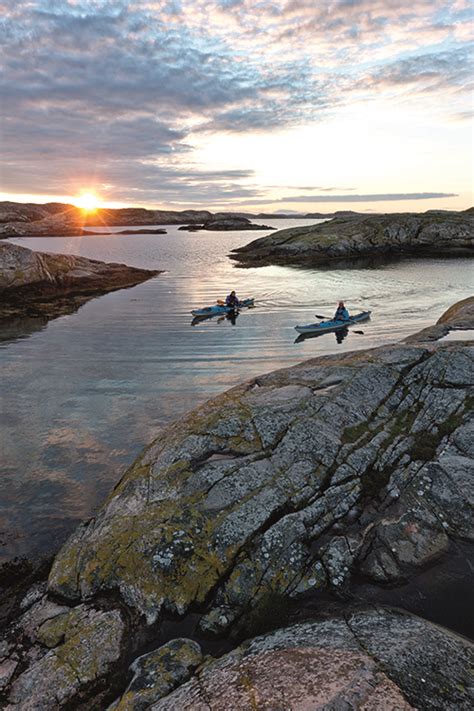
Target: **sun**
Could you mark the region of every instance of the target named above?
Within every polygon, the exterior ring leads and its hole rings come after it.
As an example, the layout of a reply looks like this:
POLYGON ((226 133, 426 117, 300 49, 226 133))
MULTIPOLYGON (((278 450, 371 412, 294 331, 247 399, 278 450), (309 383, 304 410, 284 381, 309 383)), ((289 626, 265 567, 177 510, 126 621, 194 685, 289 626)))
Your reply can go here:
POLYGON ((91 212, 95 211, 99 207, 100 201, 98 197, 95 193, 91 192, 83 192, 75 201, 76 205, 80 208, 86 212, 91 212))

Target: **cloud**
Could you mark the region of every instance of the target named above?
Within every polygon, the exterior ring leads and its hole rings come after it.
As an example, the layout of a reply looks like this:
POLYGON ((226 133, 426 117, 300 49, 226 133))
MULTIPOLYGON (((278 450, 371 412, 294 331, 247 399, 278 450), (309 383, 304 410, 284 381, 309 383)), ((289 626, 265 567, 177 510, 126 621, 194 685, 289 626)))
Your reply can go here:
POLYGON ((59 186, 90 177, 106 185, 118 200, 132 185, 138 198, 159 201, 182 190, 181 196, 207 199, 214 189, 216 198, 258 194, 259 187, 248 185, 253 166, 243 166, 243 172, 208 179, 193 163, 193 146, 199 138, 216 132, 265 133, 325 120, 360 95, 373 100, 384 94, 425 102, 428 95, 447 96, 457 92, 460 103, 443 108, 440 99, 436 110, 461 116, 466 110, 463 100, 469 88, 468 45, 469 5, 462 0, 328 0, 322 4, 309 0, 156 0, 101 0, 18 0, 14 3, 0 3, 3 15, 1 27, 2 64, 0 91, 4 113, 2 127, 3 189, 55 193, 59 186))
POLYGON ((421 193, 394 193, 372 194, 330 195, 321 195, 317 196, 313 195, 286 196, 275 200, 269 199, 254 201, 248 204, 303 203, 355 203, 380 202, 414 200, 439 199, 453 197, 457 197, 457 193, 429 192, 423 192, 421 193))
POLYGON ((463 47, 455 50, 420 55, 390 63, 362 78, 359 83, 364 86, 375 85, 389 87, 411 85, 417 85, 421 91, 438 91, 453 88, 469 91, 472 85, 472 75, 473 66, 468 48, 463 47))

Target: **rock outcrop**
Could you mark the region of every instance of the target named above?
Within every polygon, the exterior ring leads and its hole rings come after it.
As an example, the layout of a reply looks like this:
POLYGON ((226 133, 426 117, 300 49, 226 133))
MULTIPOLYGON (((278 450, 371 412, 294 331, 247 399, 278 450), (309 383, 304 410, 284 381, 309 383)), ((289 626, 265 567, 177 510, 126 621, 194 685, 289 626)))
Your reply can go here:
POLYGON ((273 230, 275 228, 264 225, 255 224, 245 217, 230 217, 226 218, 216 218, 209 220, 202 224, 193 224, 185 225, 179 228, 180 230, 195 231, 203 230, 210 231, 231 231, 254 230, 273 230))
POLYGON ((470 211, 456 213, 432 211, 422 214, 350 215, 312 226, 285 229, 254 241, 233 251, 231 257, 244 266, 261 266, 271 264, 312 264, 338 259, 349 259, 373 257, 384 255, 474 255, 474 217, 470 211))
MULTIPOLYGON (((0 202, 0 239, 15 236, 76 236, 102 234, 87 228, 96 227, 162 225, 173 225, 182 224, 199 229, 219 230, 250 229, 274 229, 260 225, 245 226, 251 224, 247 214, 226 212, 214 214, 207 210, 187 210, 181 211, 151 210, 143 208, 123 208, 119 209, 101 208, 89 213, 72 205, 57 203, 50 203, 43 205, 28 204, 9 202, 0 202)), ((147 229, 134 233, 151 233, 147 229)), ((153 233, 165 233, 165 231, 152 230, 153 233)), ((125 234, 134 234, 128 230, 125 234)))
POLYGON ((140 269, 121 264, 110 264, 73 255, 62 255, 38 252, 3 241, 0 245, 0 319, 22 316, 46 316, 50 317, 72 312, 93 296, 137 284, 157 275, 160 271, 140 269))
POLYGON ((84 228, 98 226, 137 226, 163 224, 201 223, 214 217, 211 212, 204 210, 187 210, 179 212, 158 210, 149 210, 142 208, 126 208, 118 209, 100 208, 92 212, 88 213, 72 205, 56 203, 41 205, 8 202, 0 203, 0 238, 5 238, 13 236, 80 236, 86 234, 94 234, 94 232, 84 228))
POLYGON ((382 584, 396 584, 447 553, 451 539, 467 539, 473 535, 468 501, 473 467, 472 385, 474 372, 472 344, 419 342, 321 358, 258 378, 211 401, 176 424, 167 428, 118 484, 105 507, 93 521, 80 527, 56 558, 49 581, 50 592, 72 601, 88 600, 109 590, 120 594, 125 603, 154 623, 164 611, 182 615, 199 605, 204 613, 200 627, 207 632, 219 633, 239 630, 250 618, 262 615, 269 599, 290 598, 328 587, 338 590, 348 587, 355 573, 382 584))
MULTIPOLYGON (((254 379, 219 396, 167 428, 123 476, 96 517, 80 526, 55 558, 46 587, 30 591, 3 644, 4 699, 11 704, 28 704, 42 688, 45 710, 94 699, 94 709, 116 700, 114 708, 194 709, 270 708, 270 695, 294 709, 326 704, 326 708, 469 709, 466 668, 469 642, 415 617, 381 610, 355 611, 351 590, 361 578, 377 586, 397 585, 444 561, 456 541, 471 542, 474 459, 474 350, 472 341, 427 341, 421 332, 413 342, 319 358, 254 379), (288 607, 321 600, 320 612, 329 593, 343 602, 344 618, 314 621, 252 641, 216 662, 200 660, 200 649, 182 642, 149 658, 150 643, 166 620, 194 617, 193 636, 203 638, 219 635, 238 640, 284 624, 288 607), (140 658, 126 675, 123 668, 134 658, 140 658)), ((473 297, 441 317, 448 329, 472 328, 473 297)))
POLYGON ((249 641, 220 659, 204 664, 192 679, 152 706, 153 711, 216 711, 264 709, 287 709, 294 711, 309 709, 362 709, 366 711, 407 711, 411 709, 470 709, 472 700, 469 691, 471 645, 464 639, 415 617, 398 612, 379 609, 354 612, 346 616, 293 626, 249 641))

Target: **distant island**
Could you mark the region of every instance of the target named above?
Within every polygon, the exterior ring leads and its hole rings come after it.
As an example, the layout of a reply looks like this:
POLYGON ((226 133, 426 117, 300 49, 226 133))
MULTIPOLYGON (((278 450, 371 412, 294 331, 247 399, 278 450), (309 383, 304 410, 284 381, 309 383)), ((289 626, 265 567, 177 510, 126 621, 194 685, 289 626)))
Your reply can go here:
POLYGON ((271 264, 316 264, 336 260, 399 255, 474 256, 474 208, 459 212, 438 210, 431 210, 424 213, 402 213, 371 215, 354 214, 336 217, 321 224, 284 229, 258 239, 234 250, 230 256, 244 266, 263 266, 271 264))
POLYGON ((254 214, 238 212, 221 212, 213 213, 207 210, 188 210, 180 211, 154 210, 142 208, 101 208, 89 213, 73 205, 61 203, 34 204, 3 201, 0 205, 0 239, 18 236, 79 236, 96 233, 86 227, 101 227, 161 225, 186 225, 192 232, 199 229, 220 231, 237 230, 274 229, 265 225, 252 224, 252 219, 326 219, 331 217, 358 214, 345 211, 330 214, 318 213, 298 214, 268 213, 254 214))

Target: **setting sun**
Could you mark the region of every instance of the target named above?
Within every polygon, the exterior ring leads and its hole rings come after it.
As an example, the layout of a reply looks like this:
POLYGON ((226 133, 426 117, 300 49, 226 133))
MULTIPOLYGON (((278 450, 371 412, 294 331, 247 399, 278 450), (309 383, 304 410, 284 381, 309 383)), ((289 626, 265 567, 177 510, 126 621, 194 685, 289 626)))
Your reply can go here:
POLYGON ((97 195, 91 192, 85 192, 80 195, 75 201, 76 205, 85 211, 90 212, 95 211, 99 206, 100 201, 97 195))

